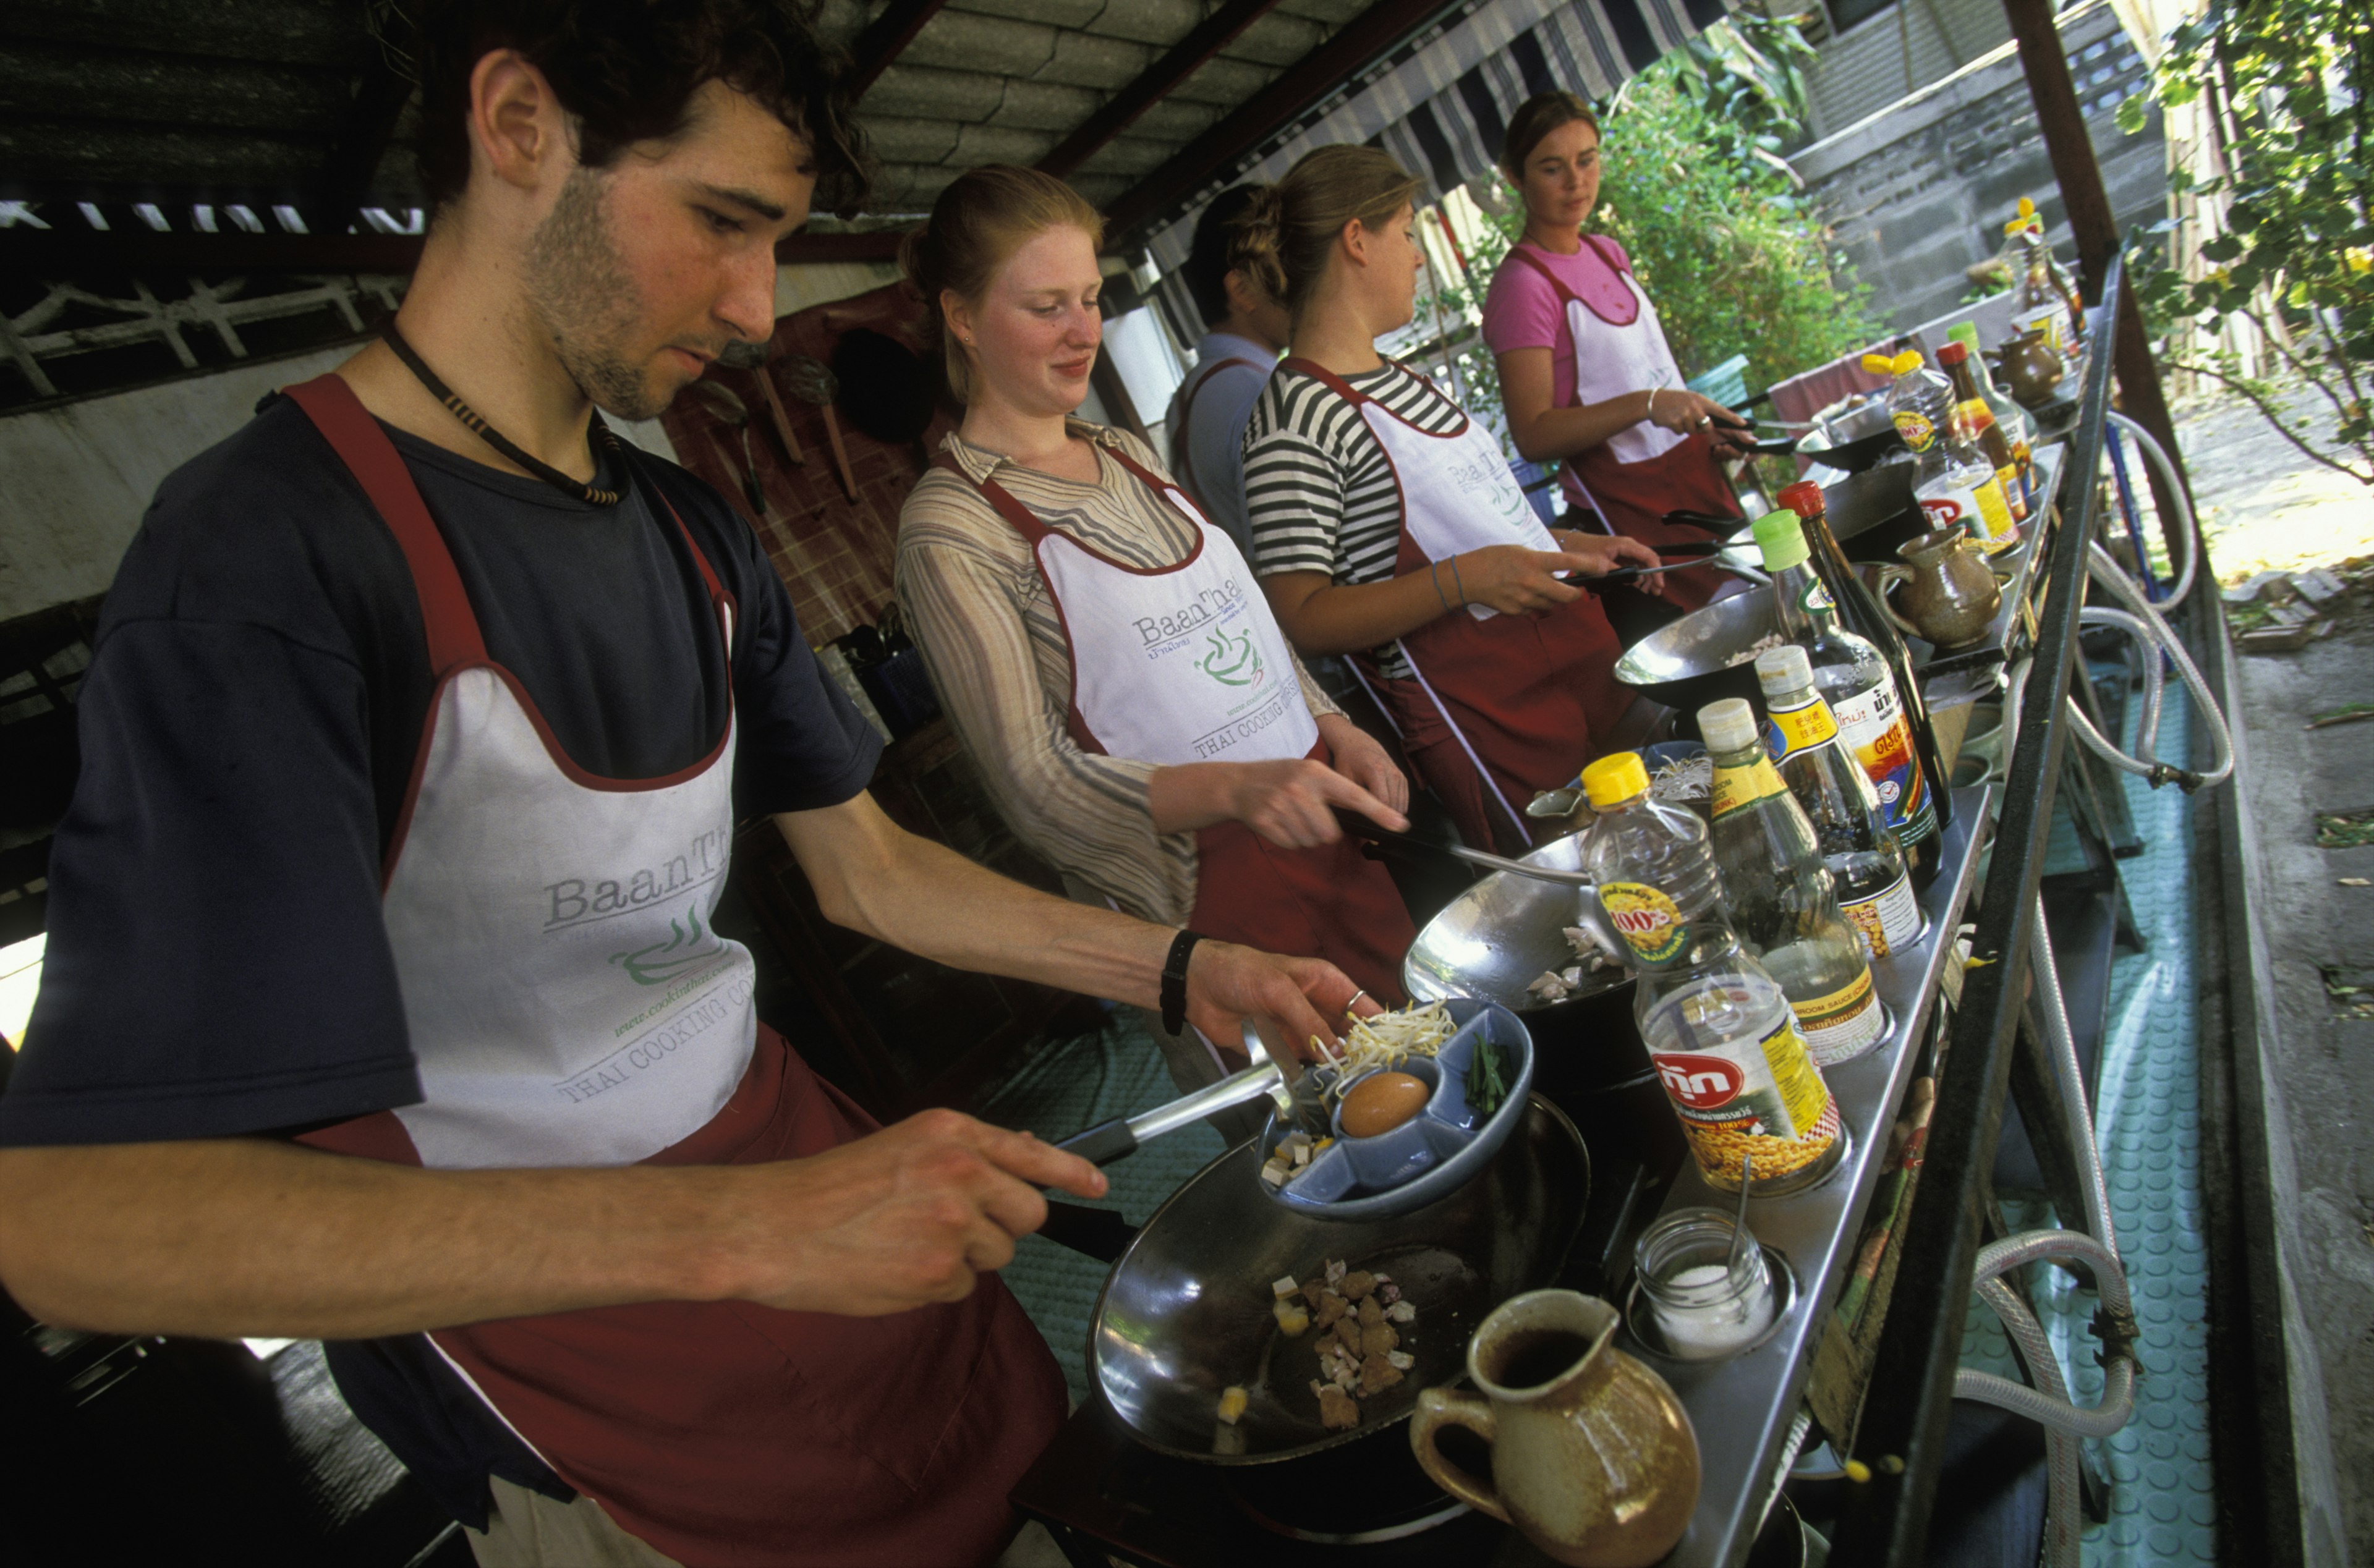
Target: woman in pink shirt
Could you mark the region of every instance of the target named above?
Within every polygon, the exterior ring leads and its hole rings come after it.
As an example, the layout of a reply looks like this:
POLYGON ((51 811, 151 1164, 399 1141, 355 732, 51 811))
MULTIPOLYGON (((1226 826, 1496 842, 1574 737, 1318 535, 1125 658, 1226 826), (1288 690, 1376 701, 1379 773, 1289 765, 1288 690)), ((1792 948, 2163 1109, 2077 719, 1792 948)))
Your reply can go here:
MULTIPOLYGON (((1538 463, 1563 459, 1568 526, 1623 534, 1652 546, 1705 540, 1708 530, 1666 521, 1669 511, 1733 518, 1739 510, 1717 459, 1747 447, 1746 427, 1720 404, 1686 389, 1652 306, 1614 240, 1580 232, 1596 202, 1601 177, 1599 127, 1587 103, 1562 91, 1530 98, 1511 117, 1502 148, 1501 168, 1522 193, 1527 215, 1526 235, 1506 256, 1487 290, 1483 333, 1497 357, 1509 427, 1522 455, 1538 463)), ((1705 604, 1729 579, 1711 565, 1668 572, 1663 601, 1611 591, 1607 607, 1628 641, 1667 618, 1705 604)))

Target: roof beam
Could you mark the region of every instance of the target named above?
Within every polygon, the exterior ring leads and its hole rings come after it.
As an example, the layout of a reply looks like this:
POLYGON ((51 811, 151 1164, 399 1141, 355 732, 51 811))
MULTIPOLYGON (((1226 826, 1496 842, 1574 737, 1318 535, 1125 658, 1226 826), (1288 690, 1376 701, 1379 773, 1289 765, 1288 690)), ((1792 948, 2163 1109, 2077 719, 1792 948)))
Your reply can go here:
POLYGON ((1282 73, 1266 87, 1195 139, 1108 208, 1108 247, 1115 246, 1174 203, 1228 168, 1262 141, 1328 95, 1437 16, 1455 7, 1440 0, 1379 0, 1282 73))
POLYGON ((1036 165, 1039 170, 1060 178, 1065 178, 1253 23, 1275 8, 1280 0, 1228 0, 1131 83, 1122 88, 1036 165))
POLYGON ((890 0, 882 12, 860 32, 851 47, 853 67, 848 84, 852 100, 860 99, 866 89, 909 44, 926 23, 943 8, 946 0, 890 0))
POLYGON ((343 225, 365 200, 371 181, 387 150, 398 121, 411 97, 414 83, 389 60, 386 46, 374 39, 350 111, 304 205, 309 222, 323 228, 343 225))
MULTIPOLYGON (((417 263, 424 239, 399 234, 331 233, 309 234, 176 231, 159 233, 119 226, 106 232, 66 228, 0 230, 0 270, 14 275, 62 277, 93 266, 140 272, 409 274, 417 263)), ((898 229, 791 235, 776 245, 778 263, 895 260, 901 236, 898 229)))

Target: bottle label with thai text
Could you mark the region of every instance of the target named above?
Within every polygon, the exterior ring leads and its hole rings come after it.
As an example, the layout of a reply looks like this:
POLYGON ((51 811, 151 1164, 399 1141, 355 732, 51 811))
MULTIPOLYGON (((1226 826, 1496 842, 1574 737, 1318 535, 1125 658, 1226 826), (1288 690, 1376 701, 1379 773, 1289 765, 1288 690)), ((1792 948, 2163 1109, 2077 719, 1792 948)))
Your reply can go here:
POLYGON ((1833 706, 1842 742, 1852 752, 1878 796, 1887 825, 1906 846, 1925 839, 1935 831, 1933 813, 1912 740, 1910 721, 1900 704, 1892 680, 1886 678, 1865 693, 1840 698, 1833 706))
POLYGON ((1886 1018, 1866 965, 1851 983, 1826 995, 1802 1001, 1792 999, 1791 1006, 1812 1061, 1820 1068, 1850 1060, 1878 1046, 1885 1033, 1886 1018))
POLYGON ((1839 1117, 1829 1090, 1810 1058, 1792 1015, 1784 1012, 1780 1023, 1760 1041, 1752 1036, 1685 1051, 1652 1053, 1652 1060, 1703 1173, 1728 1189, 1736 1190, 1744 1162, 1752 1179, 1771 1179, 1806 1167, 1823 1155, 1839 1136, 1839 1117))
POLYGON ((1908 874, 1901 874, 1891 883, 1868 898, 1841 903, 1841 911, 1857 930, 1873 958, 1884 957, 1917 941, 1922 924, 1921 912, 1908 874))

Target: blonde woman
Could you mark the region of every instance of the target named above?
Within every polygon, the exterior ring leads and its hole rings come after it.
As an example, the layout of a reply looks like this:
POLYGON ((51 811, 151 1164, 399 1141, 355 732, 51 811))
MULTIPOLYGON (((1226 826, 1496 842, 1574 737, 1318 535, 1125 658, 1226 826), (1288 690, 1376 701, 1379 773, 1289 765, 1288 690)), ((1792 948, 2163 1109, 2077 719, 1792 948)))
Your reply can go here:
MULTIPOLYGON (((906 263, 943 335, 947 376, 966 415, 901 510, 897 592, 948 712, 1018 837, 1063 872, 1076 893, 1193 932, 1334 962, 1373 999, 1397 1000, 1399 965, 1415 932, 1390 879, 1342 836, 1333 813, 1344 807, 1398 830, 1408 785, 1378 744, 1353 726, 1304 675, 1236 546, 1183 496, 1140 441, 1075 418, 1100 342, 1099 217, 1069 186, 1037 171, 993 166, 965 173, 938 196, 929 225, 910 241, 906 263)), ((1189 1086, 1216 1074, 1218 1059, 1165 1019, 1173 1075, 1189 1086)))
POLYGON ((1564 578, 1660 563, 1654 552, 1628 539, 1546 531, 1532 513, 1493 434, 1420 375, 1379 355, 1374 340, 1411 321, 1421 256, 1412 232, 1416 181, 1380 149, 1339 145, 1305 156, 1243 220, 1261 251, 1262 285, 1289 308, 1292 347, 1257 401, 1246 437, 1246 491, 1256 567, 1281 626, 1305 652, 1347 655, 1399 729, 1408 757, 1472 846, 1521 853, 1532 841, 1522 810, 1535 791, 1565 785, 1614 738, 1632 699, 1611 677, 1618 642, 1594 596, 1564 578))

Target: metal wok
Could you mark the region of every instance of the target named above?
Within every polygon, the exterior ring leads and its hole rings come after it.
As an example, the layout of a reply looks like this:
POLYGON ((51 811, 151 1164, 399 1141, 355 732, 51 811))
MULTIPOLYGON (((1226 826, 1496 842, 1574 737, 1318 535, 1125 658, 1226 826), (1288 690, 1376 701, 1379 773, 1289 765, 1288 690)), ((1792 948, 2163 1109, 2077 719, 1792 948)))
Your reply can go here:
POLYGON ((1535 1095, 1522 1124, 1482 1175, 1442 1200, 1404 1216, 1363 1223, 1310 1218, 1255 1197, 1260 1153, 1252 1141, 1229 1151, 1185 1184, 1147 1221, 1109 1275, 1090 1325, 1089 1367, 1108 1403, 1137 1441, 1164 1455, 1224 1466, 1266 1465, 1313 1454, 1390 1431, 1401 1449, 1398 1429, 1423 1388, 1460 1378, 1467 1340, 1491 1309, 1511 1295, 1552 1282, 1581 1223, 1590 1183, 1590 1159, 1571 1120, 1535 1095), (1361 1425, 1340 1433, 1322 1427, 1309 1383, 1317 1374, 1315 1329, 1287 1340, 1271 1314, 1273 1279, 1310 1279, 1332 1258, 1389 1272, 1418 1311, 1402 1347, 1416 1359, 1399 1385, 1363 1400, 1361 1425), (1249 1407, 1234 1427, 1216 1421, 1219 1395, 1231 1385, 1249 1391, 1249 1407))
POLYGON ((1616 679, 1638 689, 1652 700, 1677 710, 1677 726, 1695 737, 1698 708, 1723 697, 1742 697, 1761 712, 1762 697, 1752 659, 1729 663, 1760 640, 1779 631, 1773 589, 1765 585, 1718 600, 1634 643, 1614 668, 1616 679))

